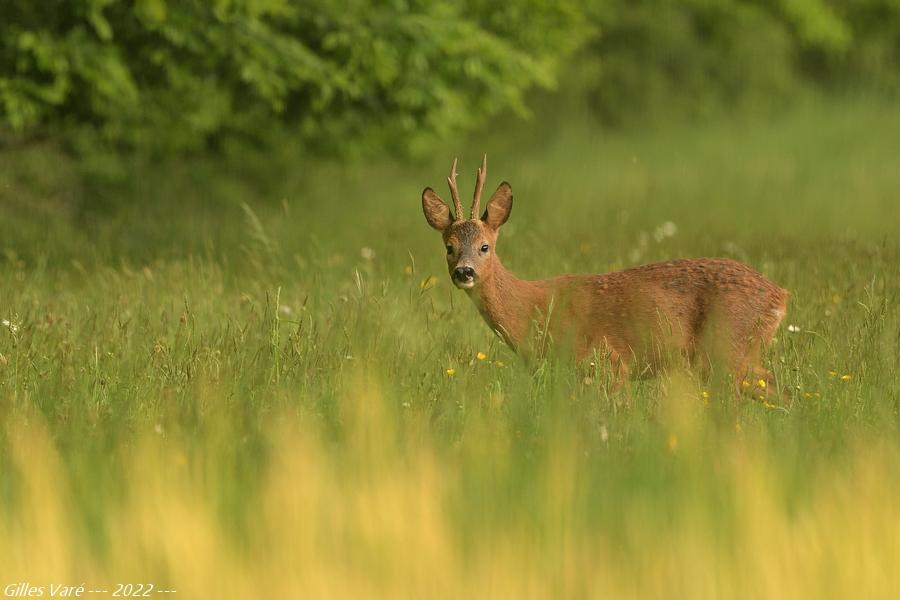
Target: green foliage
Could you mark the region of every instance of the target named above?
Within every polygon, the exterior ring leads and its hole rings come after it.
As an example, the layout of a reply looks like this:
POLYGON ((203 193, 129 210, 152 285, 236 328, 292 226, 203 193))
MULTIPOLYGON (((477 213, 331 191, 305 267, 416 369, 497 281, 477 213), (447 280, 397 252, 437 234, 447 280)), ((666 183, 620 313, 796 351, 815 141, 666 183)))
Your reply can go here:
POLYGON ((827 54, 810 57, 809 67, 827 72, 837 70, 846 84, 875 86, 884 92, 895 95, 900 91, 900 3, 895 0, 859 0, 855 2, 835 2, 835 12, 840 15, 854 34, 853 45, 847 52, 836 54, 827 54))
POLYGON ((104 158, 127 146, 158 154, 225 146, 235 139, 274 146, 289 141, 312 153, 373 154, 386 149, 423 154, 433 149, 435 140, 478 128, 494 115, 529 115, 531 90, 554 87, 562 67, 566 66, 566 99, 585 100, 609 123, 677 114, 705 115, 727 106, 779 107, 814 83, 827 87, 868 88, 895 95, 900 91, 900 5, 894 0, 861 0, 850 3, 833 0, 610 0, 606 2, 527 0, 501 3, 479 0, 456 2, 338 0, 222 0, 218 1, 116 0, 8 0, 0 10, 0 134, 60 138, 84 153, 102 157, 89 169, 103 170, 104 158))
POLYGON ((693 0, 686 2, 651 0, 636 3, 621 0, 605 3, 591 15, 598 25, 602 35, 590 45, 589 58, 580 65, 577 76, 585 89, 588 104, 609 124, 680 114, 704 115, 724 107, 753 106, 769 109, 781 106, 813 84, 822 88, 860 85, 895 95, 900 89, 900 4, 891 0, 872 0, 850 3, 826 0, 753 0, 731 1, 693 0))
POLYGON ((89 0, 42 2, 15 0, 0 10, 0 121, 15 132, 56 133, 57 128, 87 125, 92 134, 80 143, 108 142, 159 151, 196 148, 231 134, 264 140, 268 134, 285 128, 309 147, 328 150, 374 150, 390 144, 415 148, 434 135, 470 128, 501 111, 527 112, 524 94, 530 87, 552 85, 557 62, 586 38, 589 28, 576 4, 534 0, 507 7, 489 2, 349 2, 326 0, 299 3, 271 0, 200 2, 89 0))

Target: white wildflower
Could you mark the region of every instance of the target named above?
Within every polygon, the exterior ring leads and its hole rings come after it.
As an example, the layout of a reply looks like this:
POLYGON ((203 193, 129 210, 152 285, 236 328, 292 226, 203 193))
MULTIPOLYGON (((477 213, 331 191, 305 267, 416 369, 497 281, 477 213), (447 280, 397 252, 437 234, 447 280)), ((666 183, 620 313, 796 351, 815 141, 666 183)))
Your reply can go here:
POLYGON ((665 239, 677 235, 677 225, 670 221, 666 221, 656 228, 653 234, 654 239, 658 244, 665 239))

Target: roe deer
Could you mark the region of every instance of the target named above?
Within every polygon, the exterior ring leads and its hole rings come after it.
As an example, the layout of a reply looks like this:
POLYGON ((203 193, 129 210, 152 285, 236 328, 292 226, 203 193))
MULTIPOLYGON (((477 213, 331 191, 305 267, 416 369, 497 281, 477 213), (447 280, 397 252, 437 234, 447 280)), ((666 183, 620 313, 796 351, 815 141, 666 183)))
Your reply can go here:
POLYGON ((426 221, 441 233, 446 246, 448 270, 455 286, 466 291, 487 323, 516 352, 528 351, 527 336, 536 330, 556 344, 563 341, 579 361, 598 351, 608 355, 617 375, 617 386, 626 383, 630 372, 656 369, 669 354, 683 355, 695 365, 714 360, 723 362, 738 383, 748 376, 765 381, 766 394, 773 383, 771 374, 761 366, 761 349, 770 343, 786 312, 788 293, 743 263, 723 258, 703 258, 666 261, 599 275, 565 275, 533 281, 519 279, 504 267, 496 252, 498 230, 509 218, 514 197, 509 182, 501 183, 479 217, 480 196, 486 179, 486 155, 478 171, 470 218, 465 220, 456 182, 457 160, 453 162, 448 180, 454 211, 430 187, 425 188, 421 198, 426 221))

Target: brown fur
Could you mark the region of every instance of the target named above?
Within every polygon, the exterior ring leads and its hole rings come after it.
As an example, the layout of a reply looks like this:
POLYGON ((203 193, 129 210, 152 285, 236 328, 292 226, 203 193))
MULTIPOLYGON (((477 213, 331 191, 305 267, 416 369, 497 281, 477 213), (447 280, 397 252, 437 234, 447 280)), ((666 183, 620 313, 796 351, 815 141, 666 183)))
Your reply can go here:
POLYGON ((676 355, 685 357, 702 368, 713 362, 723 362, 739 381, 748 375, 771 383, 771 376, 761 365, 761 350, 770 343, 786 311, 789 293, 743 263, 723 258, 704 258, 666 261, 600 275, 564 275, 536 281, 521 280, 506 269, 494 251, 499 228, 508 218, 512 205, 512 189, 504 182, 491 199, 482 218, 452 221, 446 204, 428 187, 423 194, 423 207, 430 225, 441 231, 445 243, 451 250, 447 257, 451 278, 458 266, 472 267, 477 275, 474 285, 466 290, 485 320, 515 351, 527 353, 535 344, 533 334, 571 351, 581 361, 598 351, 608 354, 623 380, 632 371, 654 370, 676 355))

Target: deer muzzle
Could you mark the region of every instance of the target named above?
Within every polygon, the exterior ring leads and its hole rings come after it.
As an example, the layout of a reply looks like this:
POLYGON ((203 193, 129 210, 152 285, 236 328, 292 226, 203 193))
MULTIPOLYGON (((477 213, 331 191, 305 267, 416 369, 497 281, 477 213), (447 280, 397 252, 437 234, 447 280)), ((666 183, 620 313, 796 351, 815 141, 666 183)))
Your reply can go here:
POLYGON ((452 273, 452 279, 455 286, 461 289, 467 289, 472 288, 475 284, 477 275, 474 269, 469 266, 457 266, 452 273))

